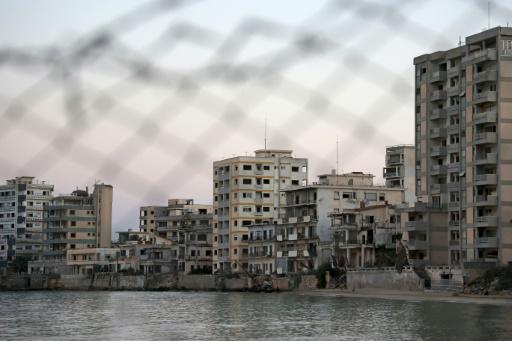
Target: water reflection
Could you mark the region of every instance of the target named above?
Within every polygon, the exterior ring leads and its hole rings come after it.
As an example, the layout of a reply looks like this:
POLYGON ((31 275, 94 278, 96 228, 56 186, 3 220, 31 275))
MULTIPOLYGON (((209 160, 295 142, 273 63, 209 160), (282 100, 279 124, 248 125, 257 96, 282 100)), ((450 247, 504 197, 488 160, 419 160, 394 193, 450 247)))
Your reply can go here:
POLYGON ((322 297, 293 294, 212 293, 170 292, 2 292, 0 296, 0 340, 60 339, 65 340, 94 339, 131 340, 190 340, 213 339, 233 340, 246 339, 318 339, 408 340, 512 340, 512 308, 508 306, 423 301, 419 302, 365 298, 322 297))

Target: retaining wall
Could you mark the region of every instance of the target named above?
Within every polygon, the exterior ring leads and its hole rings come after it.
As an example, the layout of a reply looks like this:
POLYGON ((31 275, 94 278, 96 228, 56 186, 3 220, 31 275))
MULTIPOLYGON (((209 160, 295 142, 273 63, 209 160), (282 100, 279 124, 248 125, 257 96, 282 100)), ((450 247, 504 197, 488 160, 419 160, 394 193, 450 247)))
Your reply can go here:
POLYGON ((400 273, 395 270, 397 269, 365 269, 367 270, 351 271, 347 271, 347 289, 383 289, 396 290, 419 291, 424 290, 424 281, 413 271, 405 270, 400 273))

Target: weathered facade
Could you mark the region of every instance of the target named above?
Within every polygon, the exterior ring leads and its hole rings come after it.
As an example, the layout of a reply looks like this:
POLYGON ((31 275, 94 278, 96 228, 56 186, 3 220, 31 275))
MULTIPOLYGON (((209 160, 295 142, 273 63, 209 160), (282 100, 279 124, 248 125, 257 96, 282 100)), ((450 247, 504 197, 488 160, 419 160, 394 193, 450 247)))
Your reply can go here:
POLYGON ((7 264, 7 262, 14 260, 17 256, 29 259, 37 259, 43 247, 43 213, 50 201, 54 186, 41 182, 37 182, 34 177, 22 176, 11 180, 7 180, 6 184, 0 186, 0 240, 0 263, 7 264))
POLYGON ((45 210, 44 226, 43 230, 44 238, 44 248, 41 254, 42 260, 66 260, 66 250, 90 248, 111 248, 113 186, 104 184, 96 184, 92 193, 87 190, 76 190, 69 195, 55 196, 45 210))
POLYGON ((213 167, 213 204, 214 208, 213 225, 214 232, 213 243, 213 271, 247 271, 249 266, 248 258, 249 254, 248 243, 249 225, 270 223, 281 215, 285 199, 281 191, 285 189, 296 188, 307 184, 307 159, 293 157, 291 150, 265 150, 255 150, 255 156, 240 156, 214 162, 213 167))
POLYGON ((410 227, 409 241, 416 246, 415 252, 422 251, 428 264, 459 264, 467 262, 506 264, 512 261, 512 70, 512 28, 498 27, 467 37, 464 45, 452 49, 419 56, 414 59, 416 84, 415 107, 416 141, 416 161, 418 168, 416 175, 416 191, 419 201, 424 203, 421 214, 426 222, 426 229, 422 222, 410 227), (414 235, 425 235, 425 239, 415 239, 414 235), (440 223, 431 224, 434 220, 440 223))

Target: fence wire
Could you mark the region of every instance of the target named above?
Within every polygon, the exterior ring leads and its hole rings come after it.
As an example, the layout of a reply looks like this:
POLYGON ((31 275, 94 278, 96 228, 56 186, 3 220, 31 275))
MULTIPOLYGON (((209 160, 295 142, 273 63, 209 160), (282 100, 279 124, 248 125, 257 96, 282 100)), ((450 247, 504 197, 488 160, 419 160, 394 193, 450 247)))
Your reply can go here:
MULTIPOLYGON (((213 160, 262 148, 265 115, 270 122, 270 147, 295 149, 295 155, 310 158, 311 179, 320 172, 329 172, 335 163, 336 135, 341 137, 342 167, 379 173, 383 163, 385 145, 414 142, 413 79, 412 58, 417 54, 455 47, 454 37, 478 33, 487 23, 488 1, 389 1, 341 0, 316 2, 309 14, 294 22, 272 14, 274 7, 262 12, 270 15, 240 15, 233 26, 219 24, 223 15, 223 2, 175 0, 147 1, 107 23, 71 40, 38 47, 0 46, 0 74, 3 80, 0 90, 0 156, 1 172, 4 178, 25 174, 52 181, 61 192, 70 192, 69 184, 80 185, 97 178, 114 185, 117 203, 132 202, 122 215, 116 215, 114 225, 136 224, 137 205, 160 204, 168 197, 195 197, 201 201, 211 201, 211 169, 213 160), (206 20, 187 14, 210 10, 217 6, 216 20, 206 20), (440 19, 422 20, 421 16, 438 14, 440 19), (144 29, 158 24, 159 29, 144 29), (442 10, 455 12, 448 16, 442 10)), ((493 16, 498 24, 505 25, 512 12, 512 3, 492 2, 493 16)))

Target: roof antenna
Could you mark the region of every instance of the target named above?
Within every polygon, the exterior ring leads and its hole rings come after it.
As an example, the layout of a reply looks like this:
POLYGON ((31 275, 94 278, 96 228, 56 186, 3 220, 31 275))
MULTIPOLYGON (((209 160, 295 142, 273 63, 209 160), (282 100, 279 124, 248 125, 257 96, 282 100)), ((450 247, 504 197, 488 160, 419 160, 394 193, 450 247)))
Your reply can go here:
POLYGON ((490 29, 491 22, 489 21, 491 20, 490 17, 490 11, 491 3, 492 2, 488 1, 488 29, 490 29))
POLYGON ((336 175, 339 175, 339 137, 337 134, 336 141, 336 175))
POLYGON ((459 41, 458 45, 459 47, 462 46, 462 42, 460 34, 459 37, 459 41))
POLYGON ((264 149, 267 150, 267 112, 265 115, 265 125, 264 142, 264 149))

